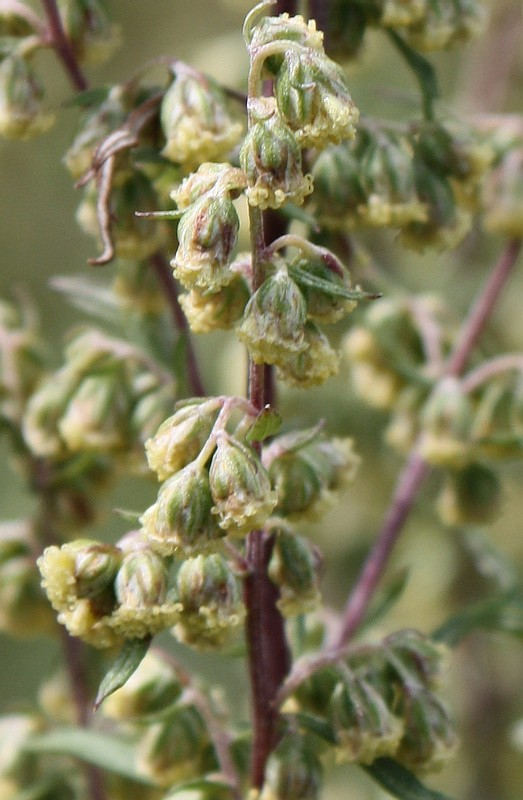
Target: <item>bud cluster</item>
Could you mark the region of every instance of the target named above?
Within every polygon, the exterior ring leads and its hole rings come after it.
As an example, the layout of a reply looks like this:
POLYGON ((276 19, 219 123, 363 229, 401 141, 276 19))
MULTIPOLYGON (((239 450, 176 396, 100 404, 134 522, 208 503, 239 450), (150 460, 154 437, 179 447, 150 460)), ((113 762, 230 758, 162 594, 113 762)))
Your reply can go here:
POLYGON ((77 453, 101 454, 115 456, 126 455, 147 438, 165 415, 174 400, 174 385, 144 353, 122 341, 108 337, 97 330, 91 329, 83 332, 67 346, 65 354, 65 364, 56 372, 45 379, 31 397, 23 421, 23 432, 26 443, 35 456, 58 461, 77 453))
POLYGON ((462 125, 431 123, 419 124, 413 132, 373 127, 370 123, 360 130, 354 142, 327 149, 317 157, 312 169, 316 189, 310 203, 325 226, 335 230, 351 230, 364 227, 395 227, 401 230, 403 243, 418 249, 427 245, 446 247, 458 244, 470 227, 470 212, 478 210, 481 183, 494 158, 494 150, 483 138, 462 125))
POLYGON ((453 755, 457 745, 457 738, 450 714, 438 693, 446 659, 446 650, 419 632, 412 630, 403 630, 392 634, 373 647, 351 657, 345 662, 321 669, 301 683, 294 696, 299 708, 325 718, 332 733, 338 757, 346 761, 368 764, 381 756, 389 756, 408 767, 425 772, 438 769, 444 761, 453 755))

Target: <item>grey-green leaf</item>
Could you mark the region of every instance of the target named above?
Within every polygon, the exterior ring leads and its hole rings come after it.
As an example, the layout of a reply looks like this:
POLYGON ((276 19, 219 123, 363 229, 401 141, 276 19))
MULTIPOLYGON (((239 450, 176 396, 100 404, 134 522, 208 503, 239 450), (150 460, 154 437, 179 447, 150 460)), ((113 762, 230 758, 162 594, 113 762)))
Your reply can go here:
POLYGON ((275 435, 278 431, 282 423, 282 418, 275 410, 267 406, 259 413, 247 434, 247 441, 252 442, 260 442, 271 436, 275 435))
POLYGON ((319 277, 308 272, 300 268, 289 266, 288 269, 289 274, 298 285, 304 286, 318 290, 327 295, 339 297, 355 301, 377 299, 381 297, 381 293, 371 292, 367 292, 358 289, 350 290, 345 288, 339 284, 319 277))
POLYGON ((70 727, 55 729, 43 734, 35 735, 29 738, 23 747, 26 752, 37 753, 50 753, 75 757, 93 765, 146 785, 153 785, 151 780, 137 772, 135 748, 128 740, 91 729, 70 727))
POLYGON ((427 787, 413 774, 400 764, 389 758, 379 758, 370 765, 363 767, 383 788, 399 800, 451 800, 450 797, 427 787))
POLYGON ((115 661, 101 682, 94 705, 96 710, 104 699, 123 686, 136 670, 148 651, 152 639, 149 637, 143 639, 139 639, 127 640, 115 661))
POLYGON ((466 636, 473 631, 478 629, 495 630, 513 634, 519 637, 523 637, 523 599, 511 591, 470 605, 449 619, 433 632, 433 637, 436 641, 443 642, 451 646, 455 646, 466 636))

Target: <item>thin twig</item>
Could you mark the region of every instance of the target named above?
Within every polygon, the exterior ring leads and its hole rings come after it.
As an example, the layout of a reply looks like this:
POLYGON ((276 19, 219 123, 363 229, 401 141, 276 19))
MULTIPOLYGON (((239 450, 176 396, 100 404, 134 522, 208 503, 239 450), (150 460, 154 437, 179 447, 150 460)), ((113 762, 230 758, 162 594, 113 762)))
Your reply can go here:
POLYGON ((66 70, 74 87, 79 91, 85 91, 88 87, 88 81, 83 72, 78 62, 70 42, 64 30, 56 0, 41 0, 47 19, 49 31, 49 43, 54 47, 66 70))
MULTIPOLYGON (((401 532, 421 486, 430 469, 418 452, 419 442, 417 442, 398 481, 390 506, 386 514, 382 528, 373 548, 348 599, 344 610, 342 627, 334 647, 338 649, 346 645, 361 624, 371 599, 388 563, 391 552, 401 532)), ((457 376, 462 372, 473 349, 476 345, 492 312, 493 308, 515 265, 522 246, 521 240, 512 240, 507 245, 471 310, 463 325, 457 342, 444 369, 444 377, 457 376)))
POLYGON ((186 346, 187 372, 189 387, 193 396, 205 396, 205 388, 201 377, 188 323, 178 301, 178 288, 167 260, 160 251, 150 257, 149 262, 165 295, 176 328, 185 335, 186 346))
POLYGON ((461 381, 461 387, 464 392, 469 393, 474 391, 481 385, 497 375, 511 371, 516 371, 523 375, 523 353, 510 353, 491 359, 468 373, 461 381))

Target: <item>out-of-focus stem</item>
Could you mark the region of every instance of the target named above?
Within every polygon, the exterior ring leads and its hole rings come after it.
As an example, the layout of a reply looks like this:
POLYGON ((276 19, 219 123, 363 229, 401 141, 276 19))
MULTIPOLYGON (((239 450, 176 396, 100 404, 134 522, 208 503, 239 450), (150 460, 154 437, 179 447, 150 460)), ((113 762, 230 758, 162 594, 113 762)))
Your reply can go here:
POLYGON ((186 339, 187 375, 188 381, 191 392, 194 396, 205 396, 205 390, 199 369, 187 320, 180 306, 178 298, 178 287, 168 263, 162 253, 156 252, 150 259, 150 264, 156 275, 158 281, 164 292, 176 328, 183 333, 186 339))
MULTIPOLYGON (((364 617, 371 599, 388 563, 389 557, 415 501, 418 492, 430 468, 420 455, 416 444, 399 479, 389 508, 386 514, 382 528, 373 548, 347 601, 344 612, 342 626, 334 647, 338 649, 344 647, 356 632, 364 617)), ((464 322, 456 344, 444 369, 444 376, 457 376, 462 372, 474 347, 477 343, 493 310, 494 306, 514 267, 521 250, 522 241, 518 239, 509 242, 493 269, 491 274, 464 322)))
POLYGON ((47 19, 49 31, 50 43, 55 49, 65 68, 74 87, 79 91, 85 91, 88 87, 88 81, 81 68, 76 58, 75 54, 63 27, 56 0, 41 0, 47 19))

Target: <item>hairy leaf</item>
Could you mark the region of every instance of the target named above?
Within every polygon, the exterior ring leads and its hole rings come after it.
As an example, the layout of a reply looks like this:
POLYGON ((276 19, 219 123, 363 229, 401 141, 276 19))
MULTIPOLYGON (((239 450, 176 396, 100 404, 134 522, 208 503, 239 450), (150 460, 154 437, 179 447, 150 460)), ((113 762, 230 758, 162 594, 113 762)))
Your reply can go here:
POLYGON ((100 705, 104 699, 123 686, 136 670, 148 651, 152 639, 148 637, 143 639, 135 639, 126 641, 112 666, 101 682, 94 705, 96 710, 100 705))

